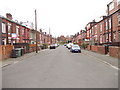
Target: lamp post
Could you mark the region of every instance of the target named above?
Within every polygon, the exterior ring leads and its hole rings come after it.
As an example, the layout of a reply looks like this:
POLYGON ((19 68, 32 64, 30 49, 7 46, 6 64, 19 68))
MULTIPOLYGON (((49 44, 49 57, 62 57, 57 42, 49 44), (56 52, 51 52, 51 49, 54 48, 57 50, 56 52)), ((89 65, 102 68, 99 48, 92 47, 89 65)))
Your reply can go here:
POLYGON ((2 17, 0 15, 0 45, 2 45, 2 17))
POLYGON ((35 9, 35 24, 36 36, 36 53, 38 53, 37 44, 38 44, 37 41, 37 14, 35 9))

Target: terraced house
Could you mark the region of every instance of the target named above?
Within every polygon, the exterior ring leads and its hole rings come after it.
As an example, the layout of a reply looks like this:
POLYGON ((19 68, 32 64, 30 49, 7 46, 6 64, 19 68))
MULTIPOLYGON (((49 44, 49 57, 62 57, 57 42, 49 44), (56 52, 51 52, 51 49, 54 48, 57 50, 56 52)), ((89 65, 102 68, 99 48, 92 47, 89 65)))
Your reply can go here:
POLYGON ((42 30, 36 32, 33 27, 33 23, 27 22, 18 22, 17 20, 13 20, 12 16, 9 12, 8 14, 7 12, 6 17, 0 16, 0 52, 1 50, 0 54, 3 56, 0 58, 4 59, 5 58, 9 58, 11 55, 13 49, 16 48, 24 48, 24 53, 27 53, 32 52, 36 50, 36 38, 37 36, 37 41, 38 45, 37 43, 38 50, 40 50, 40 48, 44 43, 48 44, 48 43, 50 44, 55 42, 52 42, 52 39, 55 40, 55 38, 52 38, 52 35, 48 35, 46 32, 42 32, 42 30))
MULTIPOLYGON (((118 57, 119 50, 118 46, 120 46, 120 0, 114 0, 108 4, 107 7, 107 16, 102 16, 100 21, 96 22, 94 19, 93 21, 88 23, 85 28, 86 34, 84 37, 87 42, 88 44, 89 42, 88 50, 90 50, 104 54, 110 53, 109 54, 112 56, 118 57), (112 47, 109 47, 110 46, 112 47)), ((84 35, 82 34, 80 34, 80 36, 78 35, 80 37, 84 35)), ((82 40, 81 38, 78 39, 82 40)))

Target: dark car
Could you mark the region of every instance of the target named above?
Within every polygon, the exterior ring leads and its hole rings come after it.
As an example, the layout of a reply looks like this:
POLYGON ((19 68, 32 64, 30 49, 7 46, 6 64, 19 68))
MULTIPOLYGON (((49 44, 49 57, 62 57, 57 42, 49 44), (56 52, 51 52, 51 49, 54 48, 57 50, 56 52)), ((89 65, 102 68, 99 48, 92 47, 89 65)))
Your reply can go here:
POLYGON ((81 49, 80 49, 79 45, 72 45, 71 49, 69 50, 72 52, 76 52, 81 53, 81 49))
POLYGON ((53 45, 50 45, 50 49, 56 49, 56 47, 53 43, 53 45))

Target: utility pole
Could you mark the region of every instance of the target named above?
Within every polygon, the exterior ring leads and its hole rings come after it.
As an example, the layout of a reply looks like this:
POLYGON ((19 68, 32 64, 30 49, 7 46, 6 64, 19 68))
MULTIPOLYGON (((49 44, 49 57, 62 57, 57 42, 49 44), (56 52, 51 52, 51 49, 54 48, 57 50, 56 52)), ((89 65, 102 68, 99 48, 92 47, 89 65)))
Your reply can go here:
POLYGON ((49 29, 49 44, 51 44, 51 38, 50 31, 50 27, 49 29))
POLYGON ((0 45, 2 45, 2 17, 0 15, 0 45))
POLYGON ((36 36, 36 53, 38 53, 37 44, 38 44, 37 41, 37 14, 35 9, 35 24, 36 36))

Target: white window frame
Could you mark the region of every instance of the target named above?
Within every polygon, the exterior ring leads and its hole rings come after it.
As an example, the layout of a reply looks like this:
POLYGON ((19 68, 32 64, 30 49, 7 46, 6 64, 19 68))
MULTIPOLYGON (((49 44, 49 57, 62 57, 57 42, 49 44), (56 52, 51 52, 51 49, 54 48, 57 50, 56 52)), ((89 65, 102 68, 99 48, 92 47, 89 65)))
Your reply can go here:
POLYGON ((100 23, 100 31, 101 33, 103 28, 102 27, 102 23, 100 23))
POLYGON ((6 33, 6 25, 3 21, 2 26, 2 33, 6 33))
POLYGON ((120 15, 118 15, 118 26, 120 26, 120 15))
POLYGON ((119 5, 120 4, 120 0, 117 0, 117 5, 119 5))
POLYGON ((109 9, 110 11, 114 9, 115 5, 114 7, 114 1, 109 5, 109 9))
POLYGON ((110 30, 112 26, 111 22, 111 18, 109 18, 109 28, 110 30))
POLYGON ((97 34, 97 25, 95 25, 95 34, 97 34))
POLYGON ((106 30, 108 30, 108 20, 105 20, 106 26, 106 30))
POLYGON ((11 34, 11 25, 12 24, 8 23, 8 34, 11 34))
POLYGON ((19 26, 16 26, 16 35, 19 36, 19 26))

